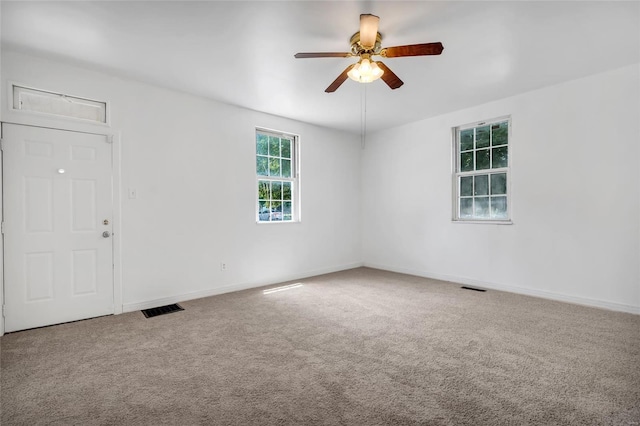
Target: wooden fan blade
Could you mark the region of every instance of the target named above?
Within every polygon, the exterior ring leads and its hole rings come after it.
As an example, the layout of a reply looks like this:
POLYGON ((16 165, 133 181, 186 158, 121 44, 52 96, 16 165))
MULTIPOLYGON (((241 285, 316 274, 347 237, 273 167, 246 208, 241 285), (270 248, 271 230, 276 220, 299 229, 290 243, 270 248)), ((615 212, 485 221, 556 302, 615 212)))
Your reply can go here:
POLYGON ((390 58, 395 57, 415 56, 430 55, 440 55, 443 50, 443 45, 439 41, 434 43, 429 43, 409 45, 390 47, 383 49, 380 53, 381 56, 390 58))
POLYGON ((396 74, 391 71, 383 62, 377 61, 377 65, 384 71, 383 75, 380 78, 392 89, 396 89, 402 86, 404 82, 398 78, 396 74))
POLYGON ((360 42, 361 46, 365 49, 372 49, 375 44, 378 31, 379 21, 380 18, 378 16, 370 14, 360 14, 360 42))
POLYGON ((334 92, 345 82, 348 77, 347 73, 355 66, 355 64, 351 64, 337 77, 325 91, 325 92, 330 93, 334 92))
POLYGON ((312 52, 310 53, 296 53, 294 58, 312 58, 333 57, 350 57, 354 55, 349 52, 312 52))

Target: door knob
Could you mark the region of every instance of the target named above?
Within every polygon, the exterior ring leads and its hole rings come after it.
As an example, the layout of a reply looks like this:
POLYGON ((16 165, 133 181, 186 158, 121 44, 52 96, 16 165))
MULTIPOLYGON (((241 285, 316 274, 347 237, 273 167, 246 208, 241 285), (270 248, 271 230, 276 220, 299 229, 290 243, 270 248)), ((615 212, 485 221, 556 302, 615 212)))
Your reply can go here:
POLYGON ((102 234, 103 237, 106 238, 110 237, 110 235, 111 235, 109 231, 104 231, 102 234))

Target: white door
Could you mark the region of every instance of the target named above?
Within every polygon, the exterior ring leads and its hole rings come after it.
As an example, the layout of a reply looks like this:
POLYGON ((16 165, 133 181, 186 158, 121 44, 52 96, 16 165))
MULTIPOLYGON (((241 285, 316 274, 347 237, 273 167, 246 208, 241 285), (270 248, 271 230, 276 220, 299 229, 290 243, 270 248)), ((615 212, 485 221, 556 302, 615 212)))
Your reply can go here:
POLYGON ((2 123, 3 168, 5 332, 14 331, 99 316, 113 313, 112 188, 112 146, 106 136, 2 123))

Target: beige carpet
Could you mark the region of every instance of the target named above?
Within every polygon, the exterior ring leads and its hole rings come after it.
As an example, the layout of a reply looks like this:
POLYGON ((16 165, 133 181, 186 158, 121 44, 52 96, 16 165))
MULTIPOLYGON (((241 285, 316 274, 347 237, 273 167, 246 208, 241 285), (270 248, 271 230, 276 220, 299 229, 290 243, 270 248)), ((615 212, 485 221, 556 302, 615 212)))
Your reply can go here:
POLYGON ((640 316, 602 310, 495 291, 483 293, 465 290, 454 284, 363 268, 301 280, 303 287, 269 294, 257 289, 181 303, 185 311, 148 319, 138 312, 9 334, 1 338, 1 425, 515 425, 640 425, 640 316))

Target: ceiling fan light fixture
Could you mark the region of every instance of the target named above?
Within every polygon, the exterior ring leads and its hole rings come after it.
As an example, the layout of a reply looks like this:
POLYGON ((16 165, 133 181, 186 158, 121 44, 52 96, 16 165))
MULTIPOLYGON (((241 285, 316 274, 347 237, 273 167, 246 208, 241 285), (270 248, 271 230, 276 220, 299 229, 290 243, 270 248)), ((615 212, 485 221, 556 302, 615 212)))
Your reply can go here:
POLYGON ((361 75, 370 75, 372 72, 372 67, 370 62, 368 59, 364 59, 360 61, 360 66, 358 70, 361 75))
POLYGON ((361 83, 368 83, 381 78, 391 90, 400 88, 404 83, 384 62, 371 60, 371 56, 380 56, 386 58, 394 58, 412 56, 440 55, 444 48, 441 42, 423 43, 388 47, 382 48, 382 35, 377 31, 380 17, 370 14, 361 14, 360 19, 360 30, 353 35, 350 40, 351 52, 301 52, 293 55, 297 58, 336 58, 359 57, 358 62, 347 66, 325 90, 326 93, 334 93, 348 78, 361 83))
POLYGON ((347 73, 348 77, 355 81, 362 83, 368 83, 374 81, 378 79, 383 75, 384 71, 380 68, 376 62, 372 62, 367 58, 363 58, 347 73))

